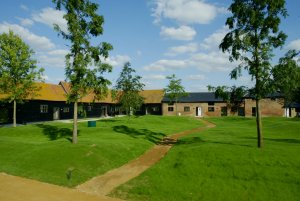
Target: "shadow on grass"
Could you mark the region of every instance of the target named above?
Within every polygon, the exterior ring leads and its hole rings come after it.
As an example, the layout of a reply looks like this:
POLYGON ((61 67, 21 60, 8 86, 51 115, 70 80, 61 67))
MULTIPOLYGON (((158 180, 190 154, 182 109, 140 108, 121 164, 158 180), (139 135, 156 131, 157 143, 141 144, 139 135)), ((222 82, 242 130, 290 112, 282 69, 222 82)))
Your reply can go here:
MULTIPOLYGON (((43 129, 43 134, 47 136, 51 141, 60 139, 64 138, 71 142, 72 142, 72 135, 73 133, 71 129, 67 128, 59 128, 56 126, 41 124, 36 124, 36 126, 42 129, 43 129)), ((78 132, 78 137, 79 135, 79 130, 78 132)))
POLYGON ((143 138, 147 140, 156 144, 160 142, 164 136, 166 136, 165 134, 151 131, 147 129, 138 129, 130 128, 124 125, 119 125, 121 126, 114 126, 113 129, 116 132, 125 134, 131 136, 129 137, 138 138, 143 138))
POLYGON ((102 120, 98 120, 98 122, 102 122, 113 123, 118 122, 121 120, 113 119, 100 119, 102 120))
POLYGON ((204 140, 199 137, 193 137, 191 138, 179 139, 175 145, 182 145, 195 144, 199 143, 197 144, 215 144, 230 145, 235 146, 250 147, 254 147, 254 145, 240 144, 228 142, 217 141, 205 140, 204 140))
MULTIPOLYGON (((263 140, 268 141, 278 142, 287 143, 292 143, 296 144, 300 143, 300 140, 296 139, 284 139, 276 138, 278 139, 270 138, 263 138, 263 140)), ((258 138, 256 137, 244 137, 244 139, 251 139, 255 140, 258 138)))

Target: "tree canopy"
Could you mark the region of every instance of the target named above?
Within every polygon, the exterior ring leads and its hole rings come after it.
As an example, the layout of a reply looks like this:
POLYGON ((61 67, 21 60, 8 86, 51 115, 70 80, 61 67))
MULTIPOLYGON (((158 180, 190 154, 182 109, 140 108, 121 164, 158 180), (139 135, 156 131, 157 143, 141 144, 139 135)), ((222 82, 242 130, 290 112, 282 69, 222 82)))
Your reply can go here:
POLYGON ((92 37, 97 37, 103 34, 103 26, 104 20, 103 16, 97 14, 99 5, 88 0, 79 0, 75 1, 71 0, 52 0, 56 5, 56 9, 60 10, 64 9, 66 13, 64 16, 65 20, 66 18, 68 31, 64 32, 58 25, 55 25, 55 30, 66 40, 70 42, 70 52, 66 56, 66 80, 70 82, 71 87, 70 92, 68 95, 68 99, 70 102, 74 102, 74 115, 73 138, 73 143, 77 143, 77 104, 80 99, 90 93, 95 94, 95 99, 100 99, 107 96, 108 88, 110 81, 103 76, 104 72, 112 72, 112 66, 102 61, 102 58, 108 58, 109 54, 109 51, 113 49, 111 44, 104 42, 100 43, 97 45, 92 45, 91 40, 92 37))
POLYGON ((141 91, 143 91, 143 87, 145 86, 141 81, 142 76, 134 75, 132 74, 136 72, 133 68, 129 67, 132 65, 128 62, 126 63, 125 63, 123 68, 117 81, 116 80, 116 84, 114 87, 113 95, 113 99, 115 99, 120 103, 122 108, 125 110, 127 115, 131 115, 131 112, 134 113, 141 107, 144 101, 144 99, 140 94, 141 91))
POLYGON ((231 78, 235 79, 240 76, 243 69, 247 70, 255 81, 254 95, 256 100, 257 133, 258 135, 258 147, 262 147, 262 128, 260 110, 260 99, 270 92, 271 76, 271 71, 272 67, 271 62, 272 56, 272 51, 276 48, 281 47, 284 43, 287 36, 283 32, 278 29, 281 21, 281 17, 287 17, 287 12, 285 8, 285 0, 250 0, 246 1, 242 0, 234 0, 229 9, 233 15, 227 18, 226 23, 230 30, 226 35, 219 46, 222 51, 230 53, 229 60, 232 61, 237 60, 241 63, 231 71, 231 78))
POLYGON ((169 83, 164 90, 164 91, 166 95, 170 100, 171 102, 175 102, 175 107, 176 115, 178 115, 177 112, 177 103, 180 98, 183 97, 187 96, 187 93, 186 93, 184 88, 181 83, 181 79, 177 79, 174 73, 170 76, 165 77, 169 80, 169 83))
POLYGON ((279 63, 279 64, 275 66, 272 70, 272 74, 273 76, 275 89, 282 93, 284 96, 286 105, 287 104, 289 104, 293 102, 299 102, 300 104, 300 67, 296 60, 296 56, 300 53, 294 50, 289 50, 284 57, 280 58, 279 63))
POLYGON ((244 86, 240 86, 238 87, 234 86, 230 87, 226 86, 220 86, 214 87, 209 85, 208 88, 208 90, 214 92, 216 98, 220 97, 221 98, 225 101, 227 102, 227 104, 233 113, 237 112, 239 107, 240 107, 243 102, 243 98, 244 98, 248 91, 246 87, 244 86))
POLYGON ((6 99, 9 103, 13 102, 13 126, 16 127, 16 103, 22 102, 26 99, 34 97, 39 89, 35 83, 37 81, 42 80, 42 74, 44 70, 43 68, 38 68, 36 60, 32 58, 34 52, 19 36, 14 34, 13 31, 9 31, 9 33, 4 33, 0 35, 0 92, 6 95, 6 99))

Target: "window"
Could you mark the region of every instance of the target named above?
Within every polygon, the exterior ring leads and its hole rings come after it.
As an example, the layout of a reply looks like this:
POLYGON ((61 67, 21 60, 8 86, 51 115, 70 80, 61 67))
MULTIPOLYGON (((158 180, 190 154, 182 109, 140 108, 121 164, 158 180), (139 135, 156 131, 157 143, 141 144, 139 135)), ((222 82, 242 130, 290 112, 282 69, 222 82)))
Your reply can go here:
POLYGON ((184 112, 189 112, 190 111, 190 107, 189 106, 185 106, 184 108, 184 112))
POLYGON ((174 107, 168 107, 168 111, 170 112, 174 111, 174 107))
POLYGON ((87 111, 92 111, 92 106, 87 106, 87 111))
POLYGON ((208 112, 214 112, 214 107, 208 107, 208 112))
POLYGON ((48 105, 40 105, 40 113, 48 113, 48 105))
POLYGON ((238 116, 245 116, 245 108, 243 107, 239 107, 238 110, 238 116))
POLYGON ((254 116, 255 118, 256 114, 256 107, 252 107, 252 116, 254 116))
POLYGON ((63 110, 64 113, 69 113, 70 112, 69 107, 64 107, 63 110))
POLYGON ((154 112, 158 112, 159 111, 159 107, 152 107, 152 111, 154 112))

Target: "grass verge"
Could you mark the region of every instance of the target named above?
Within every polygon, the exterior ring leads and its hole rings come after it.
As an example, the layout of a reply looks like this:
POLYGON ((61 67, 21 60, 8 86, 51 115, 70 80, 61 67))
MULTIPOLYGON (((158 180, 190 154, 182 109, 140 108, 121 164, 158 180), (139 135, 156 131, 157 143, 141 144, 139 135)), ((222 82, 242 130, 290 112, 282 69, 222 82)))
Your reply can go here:
POLYGON ((72 124, 58 123, 46 123, 34 124, 12 128, 4 127, 0 129, 0 172, 5 172, 9 174, 30 178, 50 183, 66 186, 75 186, 93 177, 104 173, 109 170, 120 166, 137 157, 161 140, 164 136, 203 125, 198 121, 191 118, 168 117, 154 116, 143 116, 129 118, 125 117, 108 119, 97 121, 97 127, 93 128, 87 128, 87 122, 79 123, 79 131, 78 144, 75 145, 71 144, 72 124))
POLYGON ((212 118, 208 120, 216 124, 216 127, 200 133, 195 133, 181 139, 170 151, 167 156, 156 165, 151 168, 138 177, 116 189, 111 195, 128 200, 149 200, 153 201, 158 200, 170 201, 181 200, 209 201, 226 200, 279 200, 299 200, 300 194, 300 159, 299 155, 300 151, 300 121, 296 119, 276 118, 263 118, 264 148, 258 150, 256 135, 255 119, 249 118, 212 118))

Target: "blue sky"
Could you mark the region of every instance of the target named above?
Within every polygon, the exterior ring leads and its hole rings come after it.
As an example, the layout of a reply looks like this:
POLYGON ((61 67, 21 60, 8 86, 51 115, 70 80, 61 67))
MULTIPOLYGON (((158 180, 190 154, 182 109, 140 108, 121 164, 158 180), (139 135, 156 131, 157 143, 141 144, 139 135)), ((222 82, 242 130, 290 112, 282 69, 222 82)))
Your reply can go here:
MULTIPOLYGON (((163 89, 167 84, 166 76, 174 74, 181 79, 186 91, 207 91, 206 85, 252 85, 251 77, 246 73, 236 81, 230 80, 229 73, 236 64, 228 62, 228 56, 220 52, 218 45, 228 30, 225 26, 226 17, 230 15, 227 9, 232 1, 226 0, 136 0, 100 0, 96 1, 100 6, 99 14, 103 15, 105 20, 103 35, 93 40, 94 43, 107 42, 111 43, 114 48, 106 62, 112 64, 114 68, 113 72, 106 75, 112 82, 116 80, 124 63, 130 61, 137 74, 143 76, 143 81, 146 85, 145 89, 163 89)), ((38 61, 39 66, 45 68, 45 82, 57 84, 60 80, 64 80, 64 56, 68 51, 67 43, 51 28, 53 23, 59 24, 62 28, 66 27, 66 22, 62 17, 64 13, 55 10, 51 0, 12 0, 1 4, 0 10, 0 33, 7 32, 10 28, 21 37, 36 52, 35 57, 38 61)), ((289 49, 300 49, 300 16, 299 12, 300 0, 287 0, 288 17, 282 21, 281 28, 288 36, 285 46, 280 50, 275 51, 274 64, 289 49)))

